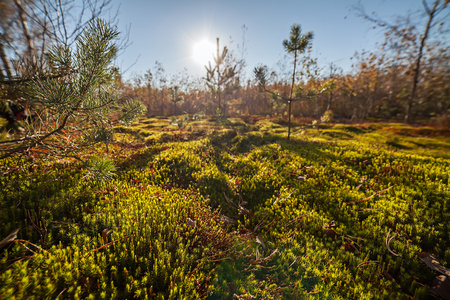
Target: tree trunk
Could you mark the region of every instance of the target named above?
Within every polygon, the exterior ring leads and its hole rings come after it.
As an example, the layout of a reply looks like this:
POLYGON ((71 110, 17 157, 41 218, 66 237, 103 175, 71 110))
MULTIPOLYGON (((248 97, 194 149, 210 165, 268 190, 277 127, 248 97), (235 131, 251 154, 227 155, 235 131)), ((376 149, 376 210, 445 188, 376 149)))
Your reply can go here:
POLYGON ((295 77, 297 58, 297 51, 295 51, 294 54, 294 66, 293 70, 291 87, 289 100, 288 101, 289 107, 288 114, 288 140, 290 139, 291 125, 291 106, 293 97, 293 93, 295 82, 295 77))
POLYGON ((290 139, 291 125, 291 108, 292 100, 289 100, 289 107, 288 112, 289 110, 288 123, 288 139, 287 137, 288 141, 290 139))
POLYGON ((25 11, 22 4, 20 0, 14 0, 18 10, 21 23, 27 43, 28 50, 28 54, 30 61, 33 61, 34 49, 34 43, 29 31, 25 15, 25 11))
POLYGON ((328 102, 327 106, 326 111, 331 110, 332 101, 333 97, 333 92, 330 92, 329 99, 328 97, 328 102))
POLYGON ((439 0, 435 0, 434 4, 431 10, 428 10, 425 3, 425 8, 429 16, 429 18, 425 28, 425 31, 422 37, 419 49, 419 52, 416 61, 414 75, 413 80, 413 84, 411 93, 407 103, 405 114, 405 122, 409 124, 412 120, 412 111, 413 101, 415 100, 418 81, 419 76, 420 72, 420 65, 423 54, 423 48, 424 50, 426 40, 428 36, 432 21, 437 11, 437 7, 440 1, 439 0))
POLYGON ((221 111, 221 97, 220 92, 221 86, 220 81, 221 83, 220 68, 220 63, 219 48, 219 38, 216 38, 217 48, 217 60, 218 58, 217 65, 217 75, 218 73, 217 82, 217 91, 218 103, 218 107, 217 111, 220 117, 221 111))
POLYGON ((3 43, 0 43, 0 58, 2 61, 4 68, 5 71, 8 78, 9 79, 11 80, 12 78, 12 69, 10 61, 5 53, 3 43))

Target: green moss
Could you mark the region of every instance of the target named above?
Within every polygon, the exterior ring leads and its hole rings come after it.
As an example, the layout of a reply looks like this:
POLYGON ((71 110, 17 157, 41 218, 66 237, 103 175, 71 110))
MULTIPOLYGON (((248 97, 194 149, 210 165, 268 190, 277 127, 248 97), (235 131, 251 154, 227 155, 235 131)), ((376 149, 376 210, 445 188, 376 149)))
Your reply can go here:
MULTIPOLYGON (((409 127, 398 124, 327 125, 319 129, 297 124, 290 141, 286 140, 286 126, 267 120, 214 119, 189 121, 185 129, 166 126, 167 118, 144 119, 130 128, 118 127, 107 156, 117 164, 114 181, 99 183, 84 176, 81 163, 74 159, 30 158, 10 158, 0 163, 0 236, 4 237, 19 227, 18 240, 4 250, 0 259, 0 296, 15 299, 66 298, 153 298, 170 299, 195 298, 228 299, 234 296, 263 299, 298 299, 407 298, 425 299, 436 274, 418 259, 421 252, 431 252, 448 268, 450 242, 448 238, 450 207, 449 173, 449 138, 431 128, 409 127), (386 249, 387 234, 391 236, 390 249, 403 257, 395 257, 386 249)), ((84 158, 104 152, 104 147, 89 153, 79 153, 84 158)))

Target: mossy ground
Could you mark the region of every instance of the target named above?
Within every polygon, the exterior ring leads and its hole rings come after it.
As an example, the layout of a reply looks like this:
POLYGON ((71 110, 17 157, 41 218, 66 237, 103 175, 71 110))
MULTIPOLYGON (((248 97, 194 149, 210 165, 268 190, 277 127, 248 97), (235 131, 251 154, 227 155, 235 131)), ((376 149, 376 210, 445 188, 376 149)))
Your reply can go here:
POLYGON ((31 156, 0 161, 0 211, 1 219, 0 238, 19 227, 18 239, 1 253, 0 299, 84 298, 233 299, 233 294, 242 299, 301 299, 305 298, 324 299, 426 299, 436 272, 428 268, 419 258, 421 252, 433 253, 445 267, 450 268, 450 185, 450 139, 447 132, 431 128, 378 123, 356 124, 322 124, 314 127, 296 122, 289 142, 285 125, 279 121, 254 117, 226 118, 211 117, 197 120, 156 118, 144 119, 130 127, 117 127, 114 141, 107 154, 103 145, 80 155, 104 153, 116 162, 118 175, 109 183, 95 182, 85 176, 82 166, 75 160, 31 156), (386 239, 395 235, 388 244, 392 253, 388 251, 386 239))

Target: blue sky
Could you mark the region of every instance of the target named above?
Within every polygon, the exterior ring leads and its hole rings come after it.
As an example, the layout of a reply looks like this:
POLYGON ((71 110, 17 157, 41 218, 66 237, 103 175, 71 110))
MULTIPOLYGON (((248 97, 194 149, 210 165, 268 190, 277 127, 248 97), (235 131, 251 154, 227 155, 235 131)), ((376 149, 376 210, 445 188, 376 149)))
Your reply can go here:
POLYGON ((192 59, 193 44, 205 38, 213 42, 219 37, 221 45, 229 45, 231 49, 236 49, 236 44, 242 44, 244 24, 247 28, 245 35, 247 52, 244 57, 247 63, 247 75, 257 64, 264 64, 273 67, 285 55, 281 42, 289 36, 290 28, 294 23, 300 24, 303 32, 314 31, 313 55, 317 57, 320 65, 324 67, 333 62, 345 70, 349 70, 351 64, 350 57, 357 51, 374 49, 376 41, 381 42, 383 37, 382 32, 372 29, 373 25, 357 16, 353 7, 361 2, 367 12, 375 12, 381 17, 392 20, 395 16, 408 14, 422 8, 421 0, 280 0, 274 1, 248 0, 112 0, 113 9, 119 8, 119 30, 123 32, 130 25, 129 40, 132 44, 118 57, 117 63, 124 73, 124 78, 130 78, 133 73, 141 74, 154 66, 155 61, 162 63, 168 75, 176 74, 186 68, 191 75, 204 76, 204 67, 192 59))

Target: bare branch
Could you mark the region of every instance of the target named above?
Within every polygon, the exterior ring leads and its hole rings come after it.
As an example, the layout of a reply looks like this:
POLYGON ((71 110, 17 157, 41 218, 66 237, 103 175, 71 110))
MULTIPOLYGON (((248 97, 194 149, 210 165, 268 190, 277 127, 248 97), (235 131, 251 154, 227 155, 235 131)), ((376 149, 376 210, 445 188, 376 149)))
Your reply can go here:
POLYGON ((427 3, 426 0, 422 0, 422 5, 423 3, 424 8, 428 15, 432 14, 431 13, 430 8, 429 8, 427 3))

